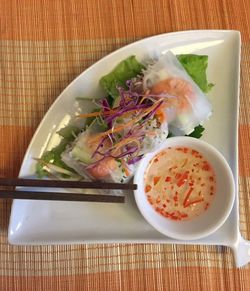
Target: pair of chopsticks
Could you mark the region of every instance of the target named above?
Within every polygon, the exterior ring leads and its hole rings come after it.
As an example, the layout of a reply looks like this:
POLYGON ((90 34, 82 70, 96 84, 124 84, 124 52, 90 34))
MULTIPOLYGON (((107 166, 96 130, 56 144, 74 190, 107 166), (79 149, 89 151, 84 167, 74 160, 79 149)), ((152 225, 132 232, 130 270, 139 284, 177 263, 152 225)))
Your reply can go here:
MULTIPOLYGON (((124 203, 126 197, 121 195, 103 194, 97 194, 71 193, 53 192, 29 191, 21 191, 17 190, 0 190, 0 198, 22 199, 39 200, 64 201, 74 201, 97 202, 124 203)), ((61 188, 95 189, 99 189, 104 190, 104 189, 115 190, 136 190, 138 185, 132 184, 110 183, 104 183, 98 181, 94 182, 72 181, 50 180, 26 179, 20 178, 0 178, 0 186, 12 186, 38 187, 61 188)))

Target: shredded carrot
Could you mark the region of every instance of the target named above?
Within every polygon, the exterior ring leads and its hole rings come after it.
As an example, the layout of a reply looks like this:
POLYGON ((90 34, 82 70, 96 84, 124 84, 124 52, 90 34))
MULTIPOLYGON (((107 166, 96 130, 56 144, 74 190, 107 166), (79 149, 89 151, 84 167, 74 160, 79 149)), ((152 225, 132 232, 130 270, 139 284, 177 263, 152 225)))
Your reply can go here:
POLYGON ((168 170, 170 171, 168 172, 173 172, 171 171, 177 168, 177 165, 176 165, 172 167, 171 166, 168 170))
POLYGON ((198 200, 191 201, 185 204, 184 208, 185 208, 193 204, 202 202, 205 200, 203 199, 196 199, 198 200))
MULTIPOLYGON (((81 118, 95 117, 101 115, 106 115, 104 116, 115 114, 119 108, 113 108, 115 109, 111 109, 106 111, 101 111, 89 113, 79 114, 78 117, 81 118)), ((132 109, 132 110, 128 112, 124 112, 120 117, 122 116, 124 117, 128 116, 133 112, 135 112, 140 110, 142 109, 132 109)))
POLYGON ((122 160, 122 165, 125 171, 125 174, 127 177, 131 174, 128 167, 127 166, 127 165, 123 159, 122 160))
POLYGON ((156 185, 159 181, 161 178, 162 177, 156 176, 153 178, 154 185, 156 185))
POLYGON ((185 167, 188 161, 188 159, 187 157, 184 161, 183 165, 181 166, 183 169, 184 165, 185 167))
POLYGON ((150 185, 146 185, 145 190, 146 193, 150 191, 152 188, 150 185))
POLYGON ((117 151, 123 146, 133 142, 137 144, 139 150, 140 148, 140 142, 139 142, 137 137, 129 137, 124 139, 123 139, 119 142, 113 146, 113 151, 114 149, 113 153, 119 152, 117 151))
POLYGON ((83 114, 78 115, 77 117, 82 118, 95 117, 101 115, 102 112, 100 110, 99 112, 95 112, 83 114))
POLYGON ((177 181, 177 186, 180 187, 187 181, 188 177, 188 173, 186 172, 182 174, 178 182, 177 181))
POLYGON ((162 110, 157 110, 155 114, 157 118, 160 123, 163 123, 165 120, 166 119, 165 114, 162 110))
POLYGON ((163 101, 160 99, 151 106, 145 110, 142 114, 131 120, 125 124, 118 126, 114 128, 112 128, 104 132, 97 135, 96 139, 100 139, 100 138, 113 133, 119 132, 137 122, 141 120, 141 119, 152 111, 153 111, 160 101, 163 101))
POLYGON ((167 116, 166 111, 163 110, 169 107, 167 103, 166 104, 166 100, 164 100, 165 102, 161 105, 159 109, 158 108, 155 114, 157 117, 159 122, 162 123, 166 120, 167 120, 167 116))
POLYGON ((161 200, 160 196, 157 196, 156 202, 158 205, 161 201, 161 200))
POLYGON ((132 109, 132 110, 125 112, 118 117, 128 117, 132 114, 131 113, 135 112, 142 111, 142 109, 132 109))
POLYGON ((146 93, 145 91, 145 94, 140 101, 139 104, 142 104, 145 99, 148 99, 154 102, 155 102, 155 99, 151 98, 148 94, 149 94, 149 89, 146 93))
POLYGON ((183 205, 185 208, 187 203, 187 202, 191 194, 194 189, 195 188, 190 187, 192 188, 189 188, 189 189, 184 200, 183 205))

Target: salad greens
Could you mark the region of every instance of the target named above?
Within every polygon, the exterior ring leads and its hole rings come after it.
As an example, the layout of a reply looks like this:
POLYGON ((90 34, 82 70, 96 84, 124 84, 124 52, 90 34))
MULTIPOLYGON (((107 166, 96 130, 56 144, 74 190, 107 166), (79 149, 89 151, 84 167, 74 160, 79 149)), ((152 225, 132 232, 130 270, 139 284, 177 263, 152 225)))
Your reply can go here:
POLYGON ((36 173, 39 178, 43 177, 48 176, 48 170, 44 166, 48 164, 51 164, 59 168, 67 170, 64 172, 63 170, 62 176, 68 179, 72 172, 73 176, 74 174, 74 170, 73 170, 69 167, 62 161, 61 156, 62 152, 66 149, 67 145, 74 140, 76 136, 80 133, 80 129, 74 126, 70 125, 68 125, 57 132, 62 138, 61 142, 55 147, 51 150, 50 151, 46 151, 38 161, 36 165, 36 173))
POLYGON ((132 55, 118 64, 114 69, 113 71, 106 75, 101 78, 100 81, 101 86, 105 89, 106 93, 112 97, 114 99, 116 99, 119 95, 119 91, 118 93, 117 87, 121 87, 126 88, 126 81, 131 79, 135 77, 140 74, 145 67, 140 63, 136 60, 136 57, 132 55))
MULTIPOLYGON (((67 166, 62 160, 61 157, 62 152, 65 150, 68 143, 66 140, 62 140, 60 144, 51 150, 50 151, 46 151, 38 161, 36 165, 36 173, 39 179, 49 175, 49 170, 44 167, 48 164, 51 164, 57 167, 71 171, 73 170, 67 166)), ((62 175, 67 178, 71 175, 69 175, 65 174, 62 175)))
MULTIPOLYGON (((116 66, 114 70, 100 79, 100 83, 108 95, 105 99, 111 108, 119 96, 118 87, 126 89, 129 87, 127 82, 141 74, 145 68, 144 65, 137 61, 135 56, 131 56, 122 61, 116 66)), ((68 178, 75 175, 75 171, 66 165, 61 159, 61 155, 65 150, 68 144, 74 140, 81 130, 77 127, 69 125, 57 132, 62 138, 62 139, 59 145, 49 151, 46 151, 38 161, 36 165, 36 172, 38 177, 41 178, 50 174, 52 170, 43 166, 50 165, 57 167, 62 177, 68 178)), ((191 54, 181 55, 176 56, 187 72, 204 93, 207 93, 213 86, 213 84, 207 82, 206 72, 208 63, 208 56, 203 56, 191 54)), ((197 138, 200 138, 205 128, 199 124, 189 136, 197 138)), ((88 117, 85 124, 88 126, 98 117, 88 117)), ((174 136, 170 131, 168 137, 174 136)), ((98 108, 93 112, 98 112, 98 108)))
POLYGON ((59 135, 65 139, 65 141, 70 142, 74 140, 76 136, 80 133, 80 129, 78 127, 71 125, 69 125, 61 129, 57 132, 59 135))
POLYGON ((200 139, 199 138, 202 136, 202 132, 203 133, 205 129, 202 125, 199 125, 195 127, 193 132, 188 135, 188 136, 196 138, 200 139))
POLYGON ((208 56, 204 55, 184 54, 176 56, 178 59, 187 72, 192 78, 194 81, 200 88, 204 93, 208 93, 214 85, 215 84, 209 83, 208 84, 206 73, 207 68, 208 64, 208 56))

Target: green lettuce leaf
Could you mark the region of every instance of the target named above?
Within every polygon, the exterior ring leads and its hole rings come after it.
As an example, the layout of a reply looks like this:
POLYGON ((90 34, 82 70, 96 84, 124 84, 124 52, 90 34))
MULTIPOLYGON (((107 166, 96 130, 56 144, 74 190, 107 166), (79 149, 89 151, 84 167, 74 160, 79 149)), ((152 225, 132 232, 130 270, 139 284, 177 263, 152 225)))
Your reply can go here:
POLYGON ((188 136, 193 137, 198 139, 202 136, 203 132, 205 129, 202 125, 199 125, 195 127, 193 132, 188 135, 188 136))
POLYGON ((119 96, 118 92, 117 87, 118 86, 125 88, 126 88, 126 81, 131 79, 135 77, 145 68, 142 64, 137 61, 134 55, 133 55, 122 61, 108 74, 104 76, 100 79, 100 83, 103 88, 105 89, 106 93, 112 97, 114 99, 119 96))
POLYGON ((57 133, 61 136, 67 141, 69 142, 74 141, 75 137, 80 133, 81 129, 73 125, 69 125, 65 126, 66 127, 60 129, 57 133))
MULTIPOLYGON (((62 161, 61 156, 62 152, 65 150, 68 143, 69 142, 65 139, 63 139, 60 144, 51 150, 49 151, 44 152, 42 156, 38 161, 36 165, 36 173, 38 177, 38 178, 42 178, 46 176, 48 176, 49 173, 44 169, 44 164, 46 163, 50 163, 54 165, 70 171, 74 173, 74 170, 73 170, 69 167, 62 161)), ((67 175, 63 175, 61 176, 67 178, 67 175)))
MULTIPOLYGON (((196 126, 192 132, 188 135, 185 136, 187 136, 199 139, 200 138, 201 138, 205 129, 202 125, 197 125, 199 126, 196 126)), ((174 137, 173 133, 170 130, 167 137, 167 138, 174 137)))
POLYGON ((197 85, 199 86, 201 90, 205 93, 209 92, 214 85, 215 84, 208 83, 206 73, 207 68, 208 64, 208 56, 204 55, 184 54, 176 56, 178 59, 187 72, 192 78, 197 85))
MULTIPOLYGON (((69 125, 59 130, 57 133, 58 134, 63 137, 63 138, 60 143, 60 144, 53 148, 52 150, 44 152, 42 156, 38 161, 36 165, 36 173, 38 177, 38 178, 42 178, 46 176, 48 176, 48 172, 44 169, 44 165, 45 163, 49 163, 62 168, 70 171, 74 173, 74 170, 69 167, 62 161, 61 156, 62 153, 70 142, 74 141, 75 137, 80 133, 80 129, 78 127, 71 125, 69 125)), ((61 174, 61 176, 67 178, 67 175, 61 174)))

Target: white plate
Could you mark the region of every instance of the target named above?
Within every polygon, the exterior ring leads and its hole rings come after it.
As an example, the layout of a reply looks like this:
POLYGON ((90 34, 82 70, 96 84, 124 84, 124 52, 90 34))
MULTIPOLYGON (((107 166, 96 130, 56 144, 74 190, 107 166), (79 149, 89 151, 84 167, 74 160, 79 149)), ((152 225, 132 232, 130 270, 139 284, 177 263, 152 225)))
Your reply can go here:
MULTIPOLYGON (((237 138, 239 91, 240 41, 240 33, 236 31, 206 30, 207 31, 186 31, 159 35, 141 40, 122 48, 107 56, 85 71, 66 88, 54 103, 42 121, 35 134, 26 153, 20 172, 21 177, 34 177, 35 163, 32 157, 39 157, 47 149, 58 143, 58 136, 54 133, 69 121, 71 114, 76 110, 73 105, 75 96, 102 96, 103 92, 98 84, 100 77, 107 73, 119 62, 128 56, 135 54, 139 60, 145 56, 156 56, 169 50, 176 54, 185 53, 205 54, 209 56, 208 81, 216 84, 209 96, 213 106, 214 112, 210 120, 205 124, 206 130, 203 138, 218 149, 226 158, 234 174, 236 185, 238 184, 238 159, 237 138)), ((114 204, 63 202, 17 200, 13 201, 8 238, 10 243, 21 245, 80 243, 117 242, 129 243, 136 242, 207 244, 229 246, 240 252, 235 251, 236 262, 238 266, 245 264, 249 259, 250 248, 248 242, 243 241, 239 233, 238 194, 230 216, 224 225, 212 235, 197 241, 179 241, 173 240, 161 234, 151 227, 143 218, 136 207, 133 195, 129 195, 129 199, 124 205, 114 204), (236 256, 241 252, 242 256, 236 256)))

